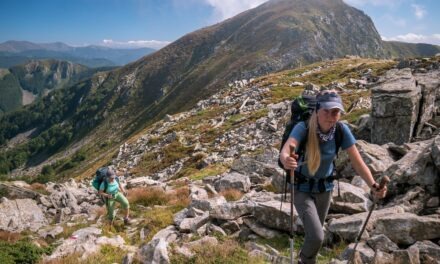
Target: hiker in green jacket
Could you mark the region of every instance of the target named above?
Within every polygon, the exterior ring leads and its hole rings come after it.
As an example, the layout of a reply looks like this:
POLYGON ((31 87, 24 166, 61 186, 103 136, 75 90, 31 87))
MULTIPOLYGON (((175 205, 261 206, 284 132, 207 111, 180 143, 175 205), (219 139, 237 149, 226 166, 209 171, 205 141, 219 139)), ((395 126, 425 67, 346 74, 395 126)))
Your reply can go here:
POLYGON ((106 198, 106 203, 108 219, 113 222, 115 215, 114 211, 115 203, 116 202, 120 203, 125 212, 124 220, 124 224, 130 224, 129 213, 129 203, 126 197, 127 193, 121 184, 120 185, 116 179, 117 176, 115 171, 112 169, 107 170, 107 175, 108 183, 104 180, 101 184, 99 188, 99 194, 106 198))

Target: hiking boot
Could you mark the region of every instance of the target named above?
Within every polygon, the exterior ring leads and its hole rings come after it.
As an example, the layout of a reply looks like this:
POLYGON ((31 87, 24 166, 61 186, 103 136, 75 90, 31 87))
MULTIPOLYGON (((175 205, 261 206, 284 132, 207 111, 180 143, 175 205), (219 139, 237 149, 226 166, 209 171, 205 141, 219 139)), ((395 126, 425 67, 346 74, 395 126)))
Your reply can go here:
POLYGON ((124 218, 124 224, 126 225, 130 225, 131 224, 131 220, 128 218, 124 218))

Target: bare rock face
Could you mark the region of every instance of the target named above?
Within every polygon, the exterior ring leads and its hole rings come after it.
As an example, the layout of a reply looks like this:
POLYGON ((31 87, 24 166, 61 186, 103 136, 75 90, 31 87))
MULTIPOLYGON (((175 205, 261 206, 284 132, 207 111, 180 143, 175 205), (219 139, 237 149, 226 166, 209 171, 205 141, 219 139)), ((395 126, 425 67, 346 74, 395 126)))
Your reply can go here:
POLYGON ((399 249, 399 247, 387 237, 384 235, 382 234, 371 237, 372 238, 368 239, 367 243, 370 247, 376 251, 379 250, 383 252, 387 252, 388 253, 399 249))
MULTIPOLYGON (((424 208, 427 195, 425 189, 419 186, 414 187, 408 190, 403 194, 397 196, 388 203, 388 206, 397 206, 395 205, 401 206, 408 214, 408 212, 416 214, 420 213, 424 208)), ((428 206, 427 202, 425 206, 428 206)))
POLYGON ((438 193, 437 186, 439 181, 438 172, 431 159, 431 153, 433 144, 433 140, 428 140, 426 141, 417 142, 412 144, 412 149, 404 156, 399 160, 391 165, 386 171, 385 174, 390 176, 391 182, 394 187, 389 190, 394 193, 397 189, 396 185, 401 184, 412 186, 418 185, 426 189, 429 193, 434 194, 438 193))
POLYGON ((365 212, 369 209, 372 203, 368 198, 368 193, 361 188, 355 186, 344 182, 339 182, 340 193, 340 197, 337 192, 333 192, 333 201, 331 204, 331 211, 335 213, 349 213, 349 214, 365 212))
POLYGON ((0 230, 6 230, 12 232, 20 232, 28 229, 32 231, 36 231, 42 227, 48 225, 48 221, 42 211, 37 205, 36 201, 29 199, 18 199, 16 200, 5 200, 0 203, 0 230))
MULTIPOLYGON (((357 147, 362 158, 372 173, 376 177, 382 173, 386 170, 392 165, 394 161, 387 149, 381 146, 375 144, 371 144, 367 142, 359 139, 356 143, 356 147, 357 147)), ((345 177, 349 177, 353 175, 353 169, 349 160, 348 155, 344 152, 342 152, 336 163, 338 172, 340 170, 341 175, 345 177)))
MULTIPOLYGON (((360 255, 359 256, 361 262, 357 261, 356 263, 372 263, 375 253, 365 242, 360 242, 357 247, 356 250, 356 255, 360 255)), ((347 260, 351 257, 353 253, 354 243, 351 243, 341 255, 342 260, 343 259, 347 259, 347 260)))
POLYGON ((168 255, 168 244, 165 240, 165 239, 160 238, 162 239, 156 239, 149 242, 149 243, 142 247, 140 251, 141 263, 147 264, 166 264, 170 263, 170 261, 168 255))
POLYGON ((431 155, 435 165, 438 171, 440 171, 440 135, 435 138, 433 143, 431 155))
POLYGON ((80 254, 82 260, 87 259, 88 256, 99 251, 102 245, 109 245, 122 248, 128 251, 134 252, 136 248, 129 246, 125 246, 125 242, 123 238, 118 235, 112 238, 101 236, 102 230, 94 227, 88 227, 75 231, 70 238, 63 240, 61 244, 53 251, 52 255, 48 256, 45 260, 51 260, 60 258, 76 253, 80 254))
POLYGON ((205 224, 209 221, 209 212, 205 212, 201 215, 196 216, 194 217, 190 217, 183 219, 179 226, 180 233, 181 232, 183 233, 188 232, 196 232, 196 230, 205 224))
POLYGON ((389 238, 394 242, 398 244, 410 245, 418 241, 436 239, 440 239, 440 219, 435 217, 421 216, 409 213, 401 213, 403 214, 390 215, 382 217, 376 221, 376 224, 374 232, 378 234, 383 234, 389 238))
POLYGON ((281 235, 279 232, 269 229, 262 225, 257 223, 256 222, 254 219, 250 218, 246 218, 243 220, 245 225, 249 227, 253 232, 262 237, 267 239, 271 239, 278 236, 282 236, 281 235))
POLYGON ((153 236, 152 240, 159 239, 164 239, 166 242, 171 243, 177 240, 178 235, 178 231, 175 226, 171 225, 166 228, 161 230, 153 236))
MULTIPOLYGON (((440 260, 440 246, 428 240, 424 240, 426 241, 419 241, 414 244, 409 248, 417 248, 419 252, 420 258, 422 261, 422 263, 429 263, 428 259, 440 260)), ((431 262, 434 263, 436 262, 431 262)))
MULTIPOLYGON (((290 232, 290 203, 283 203, 280 211, 280 201, 273 200, 268 202, 258 203, 255 208, 254 215, 257 220, 257 222, 267 227, 275 229, 290 232)), ((294 224, 296 227, 301 224, 297 221, 300 221, 298 215, 295 208, 294 209, 293 215, 294 219, 294 224)))
POLYGON ((413 135, 419 113, 420 100, 422 96, 420 87, 416 85, 416 81, 409 68, 400 70, 394 69, 389 71, 378 81, 379 85, 372 89, 372 125, 371 142, 377 144, 382 144, 390 142, 401 144, 409 142, 413 135))
POLYGON ((436 113, 435 104, 437 97, 436 92, 437 94, 440 86, 440 71, 432 71, 425 73, 418 73, 414 74, 418 84, 421 88, 422 94, 422 100, 420 109, 420 113, 419 122, 416 128, 415 136, 419 136, 421 133, 425 123, 432 119, 434 114, 436 113))
POLYGON ((214 186, 216 190, 220 192, 226 190, 230 189, 234 189, 238 190, 242 192, 247 192, 250 190, 251 184, 249 177, 246 175, 241 174, 236 172, 233 172, 225 175, 215 182, 214 186))
MULTIPOLYGON (((329 222, 328 227, 329 231, 347 241, 354 241, 359 233, 366 218, 368 212, 361 213, 347 216, 336 219, 333 219, 329 222)), ((377 220, 389 215, 398 215, 404 213, 403 207, 398 206, 373 211, 366 228, 366 232, 370 232, 376 224, 377 220)))
POLYGON ((255 205, 257 205, 253 202, 248 200, 249 201, 244 201, 232 202, 220 204, 220 205, 213 208, 210 212, 210 217, 214 219, 227 220, 234 220, 242 216, 247 215, 253 214, 255 205))

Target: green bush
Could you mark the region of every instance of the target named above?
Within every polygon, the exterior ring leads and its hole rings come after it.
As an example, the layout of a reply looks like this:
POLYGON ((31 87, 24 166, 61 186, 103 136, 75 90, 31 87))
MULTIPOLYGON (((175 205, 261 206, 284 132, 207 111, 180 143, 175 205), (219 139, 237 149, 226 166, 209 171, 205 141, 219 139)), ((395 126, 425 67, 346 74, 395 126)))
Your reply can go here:
POLYGON ((21 241, 14 243, 8 243, 0 240, 0 263, 5 264, 5 263, 28 264, 38 263, 41 258, 43 254, 47 252, 47 250, 39 247, 32 243, 27 241, 21 241))
POLYGON ((43 175, 47 175, 47 176, 55 174, 55 172, 54 168, 50 165, 47 165, 42 168, 42 173, 43 175))

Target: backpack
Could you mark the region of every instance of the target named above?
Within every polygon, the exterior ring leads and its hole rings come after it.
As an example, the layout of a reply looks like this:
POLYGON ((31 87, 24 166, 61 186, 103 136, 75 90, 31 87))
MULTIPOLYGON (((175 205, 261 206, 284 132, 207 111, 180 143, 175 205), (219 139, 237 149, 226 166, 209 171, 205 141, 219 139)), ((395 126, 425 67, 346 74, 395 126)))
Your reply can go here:
MULTIPOLYGON (((295 98, 292 102, 291 107, 291 116, 285 127, 283 135, 280 149, 280 153, 285 143, 288 139, 292 130, 298 123, 303 122, 307 122, 314 110, 316 105, 316 96, 312 95, 306 95, 300 96, 295 98)), ((281 162, 279 157, 278 162, 279 167, 285 170, 281 162)))
MULTIPOLYGON (((108 181, 107 176, 107 172, 109 168, 110 167, 102 167, 98 169, 95 174, 95 177, 92 182, 92 185, 98 192, 101 185, 103 181, 105 186, 104 188, 104 192, 107 188, 108 181)), ((116 177, 116 180, 119 184, 119 177, 116 177)))
MULTIPOLYGON (((288 139, 293 128, 300 122, 305 122, 306 126, 309 119, 315 109, 316 105, 316 96, 312 95, 304 95, 296 98, 292 101, 291 108, 291 117, 286 126, 283 134, 282 141, 280 149, 280 153, 285 143, 288 139)), ((338 122, 336 123, 335 140, 336 145, 335 152, 337 158, 338 153, 342 143, 343 138, 342 123, 338 122)), ((298 156, 298 160, 305 159, 305 148, 307 141, 307 135, 305 139, 298 147, 297 152, 298 156)), ((286 173, 284 190, 287 191, 287 184, 290 183, 289 171, 284 168, 279 157, 278 164, 286 173)), ((340 195, 339 184, 339 176, 335 173, 336 171, 335 161, 333 161, 333 179, 338 179, 338 195, 340 195)), ((305 134, 308 135, 308 126, 305 134)))

